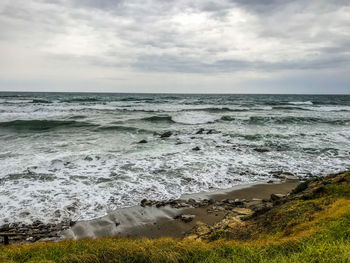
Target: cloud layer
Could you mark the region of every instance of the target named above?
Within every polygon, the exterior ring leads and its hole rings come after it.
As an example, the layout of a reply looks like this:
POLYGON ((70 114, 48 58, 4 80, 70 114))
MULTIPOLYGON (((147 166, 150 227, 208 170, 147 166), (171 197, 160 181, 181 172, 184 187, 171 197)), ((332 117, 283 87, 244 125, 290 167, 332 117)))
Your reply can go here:
POLYGON ((350 1, 312 0, 308 1, 296 0, 292 1, 272 0, 268 1, 220 0, 215 1, 199 0, 158 1, 154 0, 84 0, 5 0, 0 3, 0 90, 90 91, 139 92, 231 92, 350 93, 350 29, 350 1))

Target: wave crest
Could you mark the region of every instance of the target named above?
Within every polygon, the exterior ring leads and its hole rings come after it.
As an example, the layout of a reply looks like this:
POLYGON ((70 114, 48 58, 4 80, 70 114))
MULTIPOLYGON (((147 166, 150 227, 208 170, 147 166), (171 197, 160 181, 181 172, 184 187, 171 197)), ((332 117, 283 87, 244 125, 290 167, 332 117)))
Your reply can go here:
POLYGON ((30 130, 39 131, 52 129, 62 127, 68 128, 69 127, 88 127, 95 126, 95 125, 90 123, 84 122, 80 122, 72 120, 13 120, 15 121, 1 122, 0 123, 0 128, 4 128, 20 130, 30 130))

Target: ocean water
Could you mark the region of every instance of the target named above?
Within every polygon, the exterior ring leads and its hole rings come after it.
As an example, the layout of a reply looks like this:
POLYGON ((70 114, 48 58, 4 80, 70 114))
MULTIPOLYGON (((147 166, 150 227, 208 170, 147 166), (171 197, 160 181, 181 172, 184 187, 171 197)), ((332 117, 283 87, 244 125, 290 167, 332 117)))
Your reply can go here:
POLYGON ((14 221, 29 222, 35 219, 52 222, 68 218, 75 220, 95 218, 117 208, 136 205, 144 198, 161 200, 179 197, 183 194, 227 188, 241 184, 274 180, 273 173, 277 171, 291 172, 299 176, 305 177, 313 175, 320 176, 350 168, 350 96, 282 95, 193 95, 127 94, 29 93, 0 93, 0 224, 14 221), (166 131, 173 131, 173 136, 163 139, 159 136, 166 131), (149 142, 144 144, 137 143, 144 139, 149 142), (198 145, 199 151, 191 150, 198 145), (201 129, 205 129, 201 134, 196 133, 201 129))

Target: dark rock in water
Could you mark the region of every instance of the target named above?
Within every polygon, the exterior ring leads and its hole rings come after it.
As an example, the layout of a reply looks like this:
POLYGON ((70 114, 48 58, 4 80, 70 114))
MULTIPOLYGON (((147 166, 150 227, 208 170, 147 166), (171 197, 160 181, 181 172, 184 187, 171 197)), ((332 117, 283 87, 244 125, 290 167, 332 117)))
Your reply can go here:
POLYGON ((167 203, 163 201, 159 201, 161 202, 157 202, 156 205, 157 208, 162 207, 166 205, 167 205, 167 203))
POLYGON ((87 156, 83 159, 87 161, 92 161, 94 159, 92 158, 93 157, 87 156))
POLYGON ((142 199, 140 204, 142 205, 140 206, 144 206, 145 204, 148 200, 146 199, 142 199))
POLYGON ((143 144, 148 143, 148 141, 144 139, 138 142, 139 144, 143 144))
POLYGON ((0 232, 6 232, 10 229, 10 225, 9 224, 5 224, 0 227, 0 232))
POLYGON ((254 151, 261 153, 269 152, 269 150, 265 148, 254 148, 254 151))
POLYGON ((207 133, 208 134, 213 134, 214 130, 210 129, 207 133))
POLYGON ((171 136, 172 136, 173 133, 170 131, 166 131, 168 132, 165 132, 159 136, 162 138, 167 138, 171 136))
POLYGON ((175 219, 179 219, 184 222, 187 223, 192 221, 195 217, 195 215, 189 215, 183 214, 185 215, 180 215, 175 217, 175 219))
POLYGON ((196 133, 197 134, 204 134, 202 133, 206 130, 204 128, 200 128, 196 133))
POLYGON ((275 182, 272 180, 270 180, 266 183, 271 184, 275 182))
POLYGON ((153 202, 151 200, 143 199, 141 202, 141 206, 143 207, 148 206, 152 206, 153 202))
POLYGON ((200 151, 200 147, 197 146, 197 147, 192 148, 193 151, 200 151))

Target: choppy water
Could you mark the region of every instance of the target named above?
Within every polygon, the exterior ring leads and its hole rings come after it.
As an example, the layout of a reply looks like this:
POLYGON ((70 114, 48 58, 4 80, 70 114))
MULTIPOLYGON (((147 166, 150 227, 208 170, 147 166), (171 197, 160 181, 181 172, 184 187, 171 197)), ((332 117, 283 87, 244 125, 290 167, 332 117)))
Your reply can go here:
POLYGON ((196 95, 90 94, 0 93, 0 224, 7 221, 28 221, 34 218, 49 221, 65 218, 82 219, 94 218, 116 208, 134 205, 144 198, 159 199, 177 198, 182 194, 230 187, 236 185, 272 179, 271 172, 282 170, 301 175, 321 175, 350 168, 350 96, 262 95, 196 95), (162 140, 159 135, 166 131, 172 131, 175 135, 162 140), (137 144, 141 139, 146 139, 148 144, 137 144), (201 134, 195 134, 201 128, 206 130, 201 134), (269 152, 258 152, 254 149, 265 149, 269 152), (197 145, 201 151, 192 151, 197 145))

